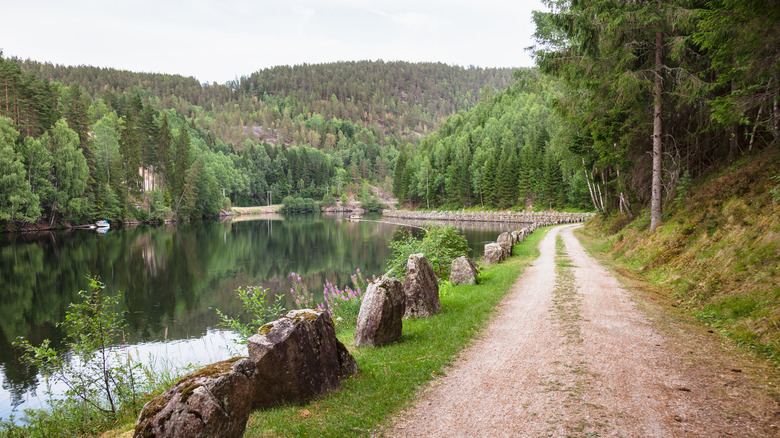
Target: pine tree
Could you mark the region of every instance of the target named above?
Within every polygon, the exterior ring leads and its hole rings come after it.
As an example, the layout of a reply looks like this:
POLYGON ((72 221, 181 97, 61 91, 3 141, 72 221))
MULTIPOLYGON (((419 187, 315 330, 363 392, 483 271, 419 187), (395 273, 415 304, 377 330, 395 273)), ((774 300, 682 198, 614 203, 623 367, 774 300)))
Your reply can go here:
POLYGON ((120 119, 120 140, 119 138, 122 174, 125 185, 125 206, 129 205, 129 197, 140 194, 141 186, 141 178, 139 174, 139 170, 141 166, 140 146, 139 142, 135 116, 133 112, 128 112, 125 116, 120 119))
POLYGON ((492 207, 496 207, 499 199, 497 179, 498 169, 498 163, 493 152, 489 157, 485 164, 482 184, 484 195, 485 203, 492 207))
POLYGON ((173 158, 173 172, 171 180, 171 194, 176 200, 181 196, 185 185, 185 175, 190 166, 190 141, 188 131, 186 126, 182 126, 177 137, 173 158))
POLYGON ((663 132, 663 106, 666 72, 674 71, 676 75, 675 85, 678 91, 684 89, 683 85, 692 83, 690 74, 680 62, 675 62, 668 54, 676 45, 685 44, 685 38, 678 38, 690 25, 690 14, 684 10, 683 0, 649 0, 630 2, 614 2, 610 0, 593 0, 578 2, 561 2, 549 0, 547 4, 555 8, 552 13, 533 12, 537 28, 535 36, 541 48, 535 54, 542 70, 564 78, 572 91, 567 98, 559 100, 559 108, 568 116, 577 122, 581 131, 589 133, 596 160, 603 160, 602 166, 609 167, 625 152, 615 149, 638 147, 641 154, 646 147, 652 151, 651 206, 651 229, 657 228, 661 218, 661 160, 663 132))
POLYGON ((167 113, 163 112, 157 137, 158 151, 158 161, 159 171, 161 175, 161 179, 160 183, 161 187, 161 192, 165 194, 165 181, 171 179, 171 173, 173 169, 173 152, 172 148, 173 144, 173 140, 170 129, 167 113))
POLYGON ((83 95, 81 85, 74 85, 70 90, 70 96, 69 105, 66 107, 64 115, 68 123, 68 127, 77 133, 79 142, 79 147, 86 160, 89 172, 88 188, 96 187, 96 183, 94 176, 96 173, 96 164, 95 155, 90 140, 90 126, 88 109, 89 107, 88 97, 83 95))

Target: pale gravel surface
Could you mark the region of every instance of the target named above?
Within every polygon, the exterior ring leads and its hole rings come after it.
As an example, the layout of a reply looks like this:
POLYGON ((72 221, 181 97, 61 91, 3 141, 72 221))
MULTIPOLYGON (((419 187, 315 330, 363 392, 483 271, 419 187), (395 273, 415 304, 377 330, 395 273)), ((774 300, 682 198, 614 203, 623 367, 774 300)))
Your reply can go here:
MULTIPOLYGON (((610 273, 584 251, 572 232, 576 225, 553 228, 540 244, 540 256, 516 283, 486 330, 476 343, 464 351, 444 377, 435 380, 420 396, 414 407, 402 413, 380 434, 399 437, 590 436, 660 437, 776 436, 778 414, 760 412, 754 416, 741 411, 729 397, 749 397, 749 393, 729 394, 709 372, 698 373, 669 346, 665 339, 637 309, 630 296, 610 273), (563 275, 555 275, 555 239, 560 233, 573 267, 563 269, 563 275)), ((759 404, 756 409, 766 409, 767 403, 759 404)))

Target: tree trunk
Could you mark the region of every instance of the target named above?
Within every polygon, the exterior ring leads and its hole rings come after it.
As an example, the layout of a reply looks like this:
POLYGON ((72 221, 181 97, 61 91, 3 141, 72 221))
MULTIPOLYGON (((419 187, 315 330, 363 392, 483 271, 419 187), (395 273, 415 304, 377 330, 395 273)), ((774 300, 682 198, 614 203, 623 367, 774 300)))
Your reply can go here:
MULTIPOLYGON (((595 208, 598 212, 602 210, 600 209, 596 198, 594 189, 591 184, 589 175, 588 174, 587 169, 585 166, 585 162, 584 157, 582 160, 583 164, 583 168, 585 175, 586 183, 589 190, 590 195, 595 208)), ((594 179, 594 183, 595 185, 595 181, 594 179)))
POLYGON ((663 43, 662 32, 656 32, 655 51, 655 72, 654 95, 653 128, 653 148, 652 155, 653 161, 652 174, 651 193, 650 230, 654 230, 660 223, 662 210, 661 201, 661 177, 662 172, 661 165, 662 143, 662 100, 663 84, 662 57, 663 43))

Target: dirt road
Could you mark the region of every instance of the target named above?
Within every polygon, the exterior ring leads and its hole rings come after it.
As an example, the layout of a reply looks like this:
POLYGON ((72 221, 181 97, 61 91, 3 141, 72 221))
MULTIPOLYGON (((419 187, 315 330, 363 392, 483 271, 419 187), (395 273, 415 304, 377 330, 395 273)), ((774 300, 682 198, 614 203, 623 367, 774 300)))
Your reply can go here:
POLYGON ((416 406, 401 414, 383 434, 389 436, 491 437, 496 436, 598 436, 659 437, 780 436, 780 407, 753 374, 760 371, 736 368, 750 366, 745 360, 723 352, 713 335, 675 331, 676 326, 665 325, 648 310, 638 311, 635 301, 608 270, 587 254, 572 233, 574 225, 552 229, 540 244, 541 257, 519 279, 479 341, 465 351, 445 376, 434 381, 421 395, 416 406), (717 352, 717 358, 702 357, 717 352))

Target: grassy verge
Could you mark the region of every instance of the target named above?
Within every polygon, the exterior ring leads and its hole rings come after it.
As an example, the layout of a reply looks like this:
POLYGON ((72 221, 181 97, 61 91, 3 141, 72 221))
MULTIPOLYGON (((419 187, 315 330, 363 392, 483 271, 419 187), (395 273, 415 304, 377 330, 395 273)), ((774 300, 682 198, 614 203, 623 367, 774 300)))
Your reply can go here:
POLYGON ((777 180, 780 163, 780 151, 771 149, 710 176, 692 187, 688 195, 666 207, 664 220, 654 232, 650 232, 647 217, 643 215, 633 221, 625 217, 595 218, 586 225, 586 233, 592 241, 591 250, 622 269, 626 269, 664 292, 673 304, 734 341, 780 364, 780 203, 777 180))
POLYGON ((254 413, 250 418, 245 437, 274 436, 357 436, 369 434, 386 422, 389 416, 408 406, 421 385, 439 374, 456 356, 486 325, 496 306, 522 272, 538 257, 538 244, 549 229, 538 230, 514 248, 514 255, 502 263, 483 269, 480 284, 455 286, 445 282, 440 288, 442 313, 429 318, 408 320, 404 322, 402 342, 381 348, 353 348, 354 328, 345 328, 339 331, 339 339, 347 345, 360 366, 360 373, 344 382, 340 390, 322 399, 314 401, 305 406, 285 406, 254 413))

